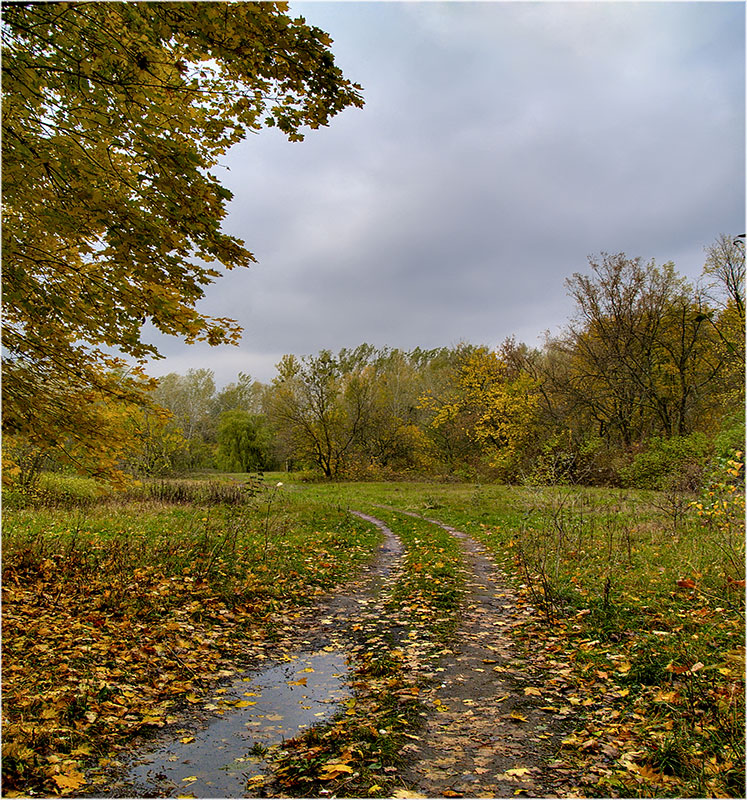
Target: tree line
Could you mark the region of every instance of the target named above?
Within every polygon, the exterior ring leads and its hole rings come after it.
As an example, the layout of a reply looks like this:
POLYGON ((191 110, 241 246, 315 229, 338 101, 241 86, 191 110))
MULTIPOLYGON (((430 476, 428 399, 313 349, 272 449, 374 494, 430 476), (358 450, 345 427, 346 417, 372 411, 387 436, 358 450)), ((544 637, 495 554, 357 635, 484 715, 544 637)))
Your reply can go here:
POLYGON ((300 470, 326 478, 447 477, 547 483, 573 481, 589 484, 626 484, 661 488, 668 480, 695 485, 708 458, 742 446, 744 436, 744 250, 740 242, 722 234, 708 249, 702 278, 697 287, 680 277, 671 262, 662 266, 620 254, 590 258, 588 271, 568 278, 567 288, 575 303, 575 313, 558 335, 546 337, 542 347, 530 347, 509 338, 496 348, 465 343, 450 347, 406 351, 369 345, 302 356, 284 355, 270 384, 262 384, 241 373, 236 382, 217 391, 211 370, 189 370, 186 375, 169 374, 159 380, 151 398, 171 416, 150 415, 150 426, 139 433, 141 446, 126 466, 146 475, 205 468, 239 472, 279 469, 300 470))
POLYGON ((164 333, 215 345, 238 342, 241 330, 234 320, 201 315, 195 306, 221 270, 250 266, 255 258, 243 242, 220 229, 231 194, 212 173, 229 146, 264 127, 276 127, 292 141, 302 141, 305 130, 326 126, 340 111, 363 106, 362 89, 335 66, 331 37, 278 3, 7 3, 2 17, 3 307, 3 481, 32 485, 43 468, 72 468, 113 484, 125 484, 130 473, 152 475, 203 468, 245 471, 280 466, 327 476, 435 475, 533 481, 649 482, 675 464, 694 473, 713 449, 742 445, 744 430, 744 244, 722 235, 708 248, 702 282, 693 287, 671 266, 603 253, 567 282, 577 310, 562 333, 535 349, 509 339, 497 348, 464 343, 452 348, 406 351, 368 346, 303 356, 284 355, 273 382, 263 386, 245 375, 219 391, 207 369, 152 379, 143 367, 159 351, 144 339, 147 323, 164 333))

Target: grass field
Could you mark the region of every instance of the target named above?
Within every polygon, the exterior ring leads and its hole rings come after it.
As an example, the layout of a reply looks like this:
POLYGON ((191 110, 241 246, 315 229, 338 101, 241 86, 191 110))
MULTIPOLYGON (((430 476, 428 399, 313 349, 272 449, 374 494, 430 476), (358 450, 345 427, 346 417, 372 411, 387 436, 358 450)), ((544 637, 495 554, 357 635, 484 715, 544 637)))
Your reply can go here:
MULTIPOLYGON (((466 484, 292 484, 289 475, 266 475, 264 488, 253 487, 244 475, 163 482, 133 489, 125 496, 98 496, 92 484, 51 476, 36 504, 5 503, 3 531, 3 794, 32 791, 72 793, 86 785, 88 770, 106 764, 135 733, 170 722, 180 706, 198 701, 210 681, 261 660, 293 611, 356 573, 372 557, 379 531, 346 513, 352 507, 384 519, 406 543, 406 569, 388 600, 393 613, 408 612, 419 637, 429 640, 422 657, 431 658, 456 628, 461 585, 458 551, 442 530, 379 506, 415 512, 453 525, 483 542, 515 583, 534 617, 516 636, 566 665, 574 678, 577 730, 565 740, 562 756, 598 779, 596 794, 628 796, 744 796, 744 536, 742 495, 723 487, 696 499, 628 491, 560 487, 540 488, 466 484)), ((416 689, 397 665, 397 647, 359 669, 360 712, 377 717, 391 736, 365 742, 366 726, 355 727, 356 716, 315 735, 319 769, 352 749, 360 753, 360 782, 347 788, 381 796, 388 788, 375 772, 396 761, 397 737, 416 723, 416 689), (412 715, 402 714, 402 696, 412 696, 412 715)), ((314 790, 319 773, 298 774, 300 760, 289 753, 279 768, 291 792, 314 790)))

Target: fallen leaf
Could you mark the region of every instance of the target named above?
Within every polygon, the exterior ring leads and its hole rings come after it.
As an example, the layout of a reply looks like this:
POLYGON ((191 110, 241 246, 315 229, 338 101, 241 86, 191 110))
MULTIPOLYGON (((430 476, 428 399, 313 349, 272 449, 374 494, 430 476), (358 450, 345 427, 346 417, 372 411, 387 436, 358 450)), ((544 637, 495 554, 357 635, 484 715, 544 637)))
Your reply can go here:
POLYGON ((515 777, 522 777, 531 773, 532 769, 523 767, 518 767, 507 770, 505 774, 515 777))
POLYGON ((72 768, 68 773, 54 775, 53 779, 61 791, 70 790, 75 790, 87 782, 85 776, 80 772, 72 768))

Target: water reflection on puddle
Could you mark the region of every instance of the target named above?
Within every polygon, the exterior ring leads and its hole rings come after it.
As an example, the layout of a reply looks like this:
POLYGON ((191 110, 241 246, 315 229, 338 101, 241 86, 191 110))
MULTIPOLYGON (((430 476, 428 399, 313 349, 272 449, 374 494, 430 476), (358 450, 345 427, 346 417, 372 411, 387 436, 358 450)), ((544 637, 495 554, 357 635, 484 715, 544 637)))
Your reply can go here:
POLYGON ((210 719, 203 730, 185 732, 170 745, 141 757, 129 771, 128 782, 137 790, 138 796, 149 796, 240 797, 244 795, 247 779, 263 771, 264 763, 261 757, 264 748, 296 736, 300 732, 332 717, 342 701, 352 696, 346 683, 347 669, 344 652, 339 651, 301 654, 298 658, 236 681, 214 693, 207 707, 214 712, 223 710, 224 714, 210 719))

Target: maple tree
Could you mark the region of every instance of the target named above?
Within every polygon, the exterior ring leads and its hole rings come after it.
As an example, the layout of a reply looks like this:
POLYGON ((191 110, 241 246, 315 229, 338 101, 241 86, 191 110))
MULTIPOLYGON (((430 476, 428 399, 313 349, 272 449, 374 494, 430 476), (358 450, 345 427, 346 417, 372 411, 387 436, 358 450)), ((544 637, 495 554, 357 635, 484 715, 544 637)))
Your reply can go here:
POLYGON ((129 403, 142 403, 142 376, 122 371, 122 356, 140 363, 159 354, 142 336, 145 321, 164 333, 216 344, 236 342, 241 330, 233 320, 205 316, 194 307, 207 285, 221 274, 216 264, 229 269, 249 266, 255 259, 242 241, 220 230, 230 195, 211 171, 231 145, 263 126, 276 127, 294 142, 303 139, 303 127, 318 128, 348 106, 362 106, 360 87, 344 78, 330 51, 331 38, 319 29, 287 15, 286 3, 11 3, 3 8, 2 31, 3 55, 3 358, 4 430, 65 453, 70 440, 85 444, 96 432, 94 405, 106 397, 129 403))

